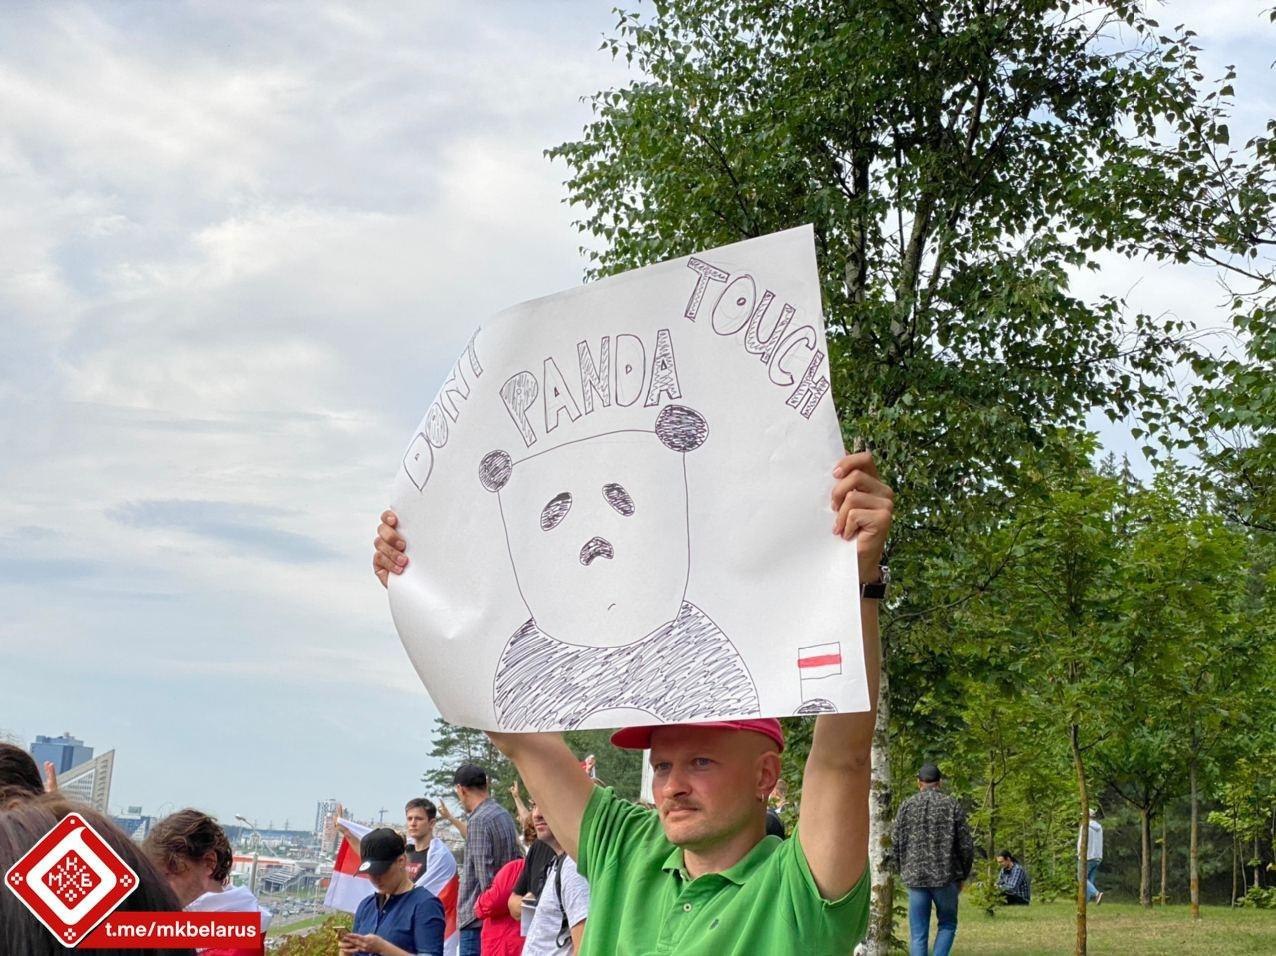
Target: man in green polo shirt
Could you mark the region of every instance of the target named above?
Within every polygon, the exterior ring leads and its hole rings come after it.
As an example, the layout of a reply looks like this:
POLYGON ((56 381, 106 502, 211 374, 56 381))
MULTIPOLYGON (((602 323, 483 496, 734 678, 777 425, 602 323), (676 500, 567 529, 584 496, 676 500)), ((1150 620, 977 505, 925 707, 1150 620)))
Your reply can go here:
MULTIPOLYGON (((557 837, 591 885, 591 910, 581 952, 590 956, 848 956, 866 928, 869 893, 867 850, 870 757, 879 675, 879 640, 875 582, 881 582, 880 560, 891 522, 894 494, 879 478, 870 454, 844 456, 833 470, 833 533, 856 541, 860 578, 866 584, 861 610, 871 710, 864 713, 818 715, 803 778, 799 823, 788 840, 765 836, 765 807, 779 776, 783 737, 777 720, 755 720, 632 728, 618 732, 612 739, 619 747, 651 747, 654 810, 647 810, 593 784, 559 733, 489 733, 490 738, 513 762, 557 837)), ((406 566, 406 544, 396 530, 397 518, 389 511, 382 516, 373 564, 382 582, 406 566)))

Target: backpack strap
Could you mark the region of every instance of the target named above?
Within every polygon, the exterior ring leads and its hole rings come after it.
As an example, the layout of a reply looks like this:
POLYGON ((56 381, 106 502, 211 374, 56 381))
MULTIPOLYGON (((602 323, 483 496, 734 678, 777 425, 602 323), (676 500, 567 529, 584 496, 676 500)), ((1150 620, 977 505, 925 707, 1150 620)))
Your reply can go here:
POLYGON ((566 852, 555 857, 555 884, 556 898, 561 912, 561 924, 556 940, 556 944, 560 949, 571 939, 571 928, 568 924, 566 909, 562 896, 562 881, 561 877, 563 862, 566 857, 566 852))

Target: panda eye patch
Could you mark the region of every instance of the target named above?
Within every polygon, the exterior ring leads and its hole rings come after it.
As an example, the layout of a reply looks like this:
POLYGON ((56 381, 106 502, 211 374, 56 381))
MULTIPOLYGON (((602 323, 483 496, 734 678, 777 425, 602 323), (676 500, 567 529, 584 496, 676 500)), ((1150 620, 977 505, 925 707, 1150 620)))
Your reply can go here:
POLYGON ((607 483, 603 488, 604 496, 612 508, 624 516, 631 516, 635 510, 633 499, 624 487, 617 483, 607 483))
POLYGON ((572 498, 570 493, 562 492, 551 499, 544 507, 540 516, 540 526, 543 531, 549 531, 556 527, 566 516, 572 505, 572 498))

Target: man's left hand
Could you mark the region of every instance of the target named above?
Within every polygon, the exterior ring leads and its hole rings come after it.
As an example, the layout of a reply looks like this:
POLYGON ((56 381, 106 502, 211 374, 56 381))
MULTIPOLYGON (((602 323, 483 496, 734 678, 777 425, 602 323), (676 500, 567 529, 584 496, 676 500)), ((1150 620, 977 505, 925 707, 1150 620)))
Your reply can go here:
POLYGON ((831 497, 831 507, 836 513, 832 532, 848 540, 856 535, 860 582, 877 580, 886 540, 891 526, 895 495, 892 489, 880 479, 871 452, 862 452, 844 456, 834 467, 833 476, 836 480, 831 497))

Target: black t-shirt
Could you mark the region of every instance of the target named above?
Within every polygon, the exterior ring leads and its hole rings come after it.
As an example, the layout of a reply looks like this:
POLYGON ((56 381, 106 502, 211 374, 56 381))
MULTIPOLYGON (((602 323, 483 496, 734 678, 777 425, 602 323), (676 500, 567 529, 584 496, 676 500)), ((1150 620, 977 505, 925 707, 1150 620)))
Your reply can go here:
POLYGON ((407 860, 406 869, 409 879, 415 884, 425 871, 428 859, 429 844, 422 850, 410 849, 406 851, 407 860))
POLYGON ((556 858, 556 853, 544 842, 535 839, 529 848, 525 860, 525 866, 513 890, 516 895, 523 896, 530 892, 538 899, 545 885, 549 868, 556 858))
POLYGON ((767 835, 775 835, 782 839, 786 838, 786 829, 782 820, 777 811, 768 807, 766 811, 766 831, 767 835))

